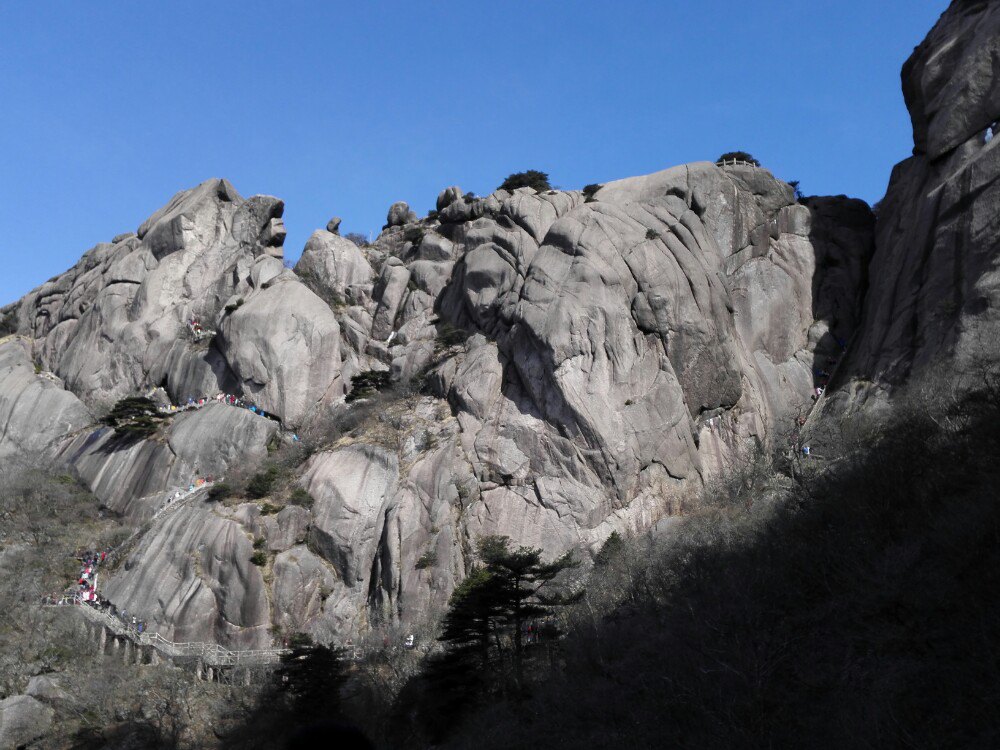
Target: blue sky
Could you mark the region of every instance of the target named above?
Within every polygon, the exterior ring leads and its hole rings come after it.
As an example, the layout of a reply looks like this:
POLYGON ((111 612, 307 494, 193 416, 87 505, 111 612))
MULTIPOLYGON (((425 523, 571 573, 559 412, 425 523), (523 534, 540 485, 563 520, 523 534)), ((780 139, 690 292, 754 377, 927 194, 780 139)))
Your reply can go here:
POLYGON ((9 302, 68 267, 90 246, 136 227, 176 192, 214 176, 228 177, 242 194, 269 193, 286 200, 287 255, 297 257, 310 232, 336 214, 344 218, 342 231, 378 232, 391 202, 406 199, 421 215, 431 208, 439 189, 452 184, 486 195, 510 172, 533 168, 549 172, 554 186, 572 188, 746 149, 784 180, 798 179, 809 194, 845 193, 873 201, 883 195, 892 164, 908 156, 913 141, 898 82, 901 64, 947 6, 947 0, 698 0, 608 0, 471 2, 395 0, 355 2, 172 0, 168 3, 102 2, 16 2, 0 1, 0 196, 7 228, 0 236, 0 305, 9 302))

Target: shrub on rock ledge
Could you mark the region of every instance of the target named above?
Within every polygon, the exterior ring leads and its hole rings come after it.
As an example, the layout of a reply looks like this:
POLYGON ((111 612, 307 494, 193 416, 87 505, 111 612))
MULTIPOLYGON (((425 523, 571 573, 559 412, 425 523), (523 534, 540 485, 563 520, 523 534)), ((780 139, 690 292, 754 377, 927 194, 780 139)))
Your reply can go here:
POLYGON ((17 325, 16 316, 12 313, 8 313, 6 314, 0 315, 0 337, 4 337, 16 333, 17 329, 17 325))
POLYGON ((453 346, 463 345, 468 339, 471 333, 463 329, 452 325, 448 323, 439 323, 437 326, 437 332, 435 350, 439 352, 450 348, 453 346))
POLYGON ((539 192, 547 191, 552 189, 549 181, 549 177, 547 173, 536 170, 528 170, 524 172, 514 173, 508 176, 500 186, 499 189, 511 191, 524 187, 529 187, 539 192))
POLYGON ((377 392, 386 389, 390 384, 390 373, 387 371, 367 370, 351 377, 352 388, 349 394, 345 398, 345 402, 349 403, 359 399, 370 397, 377 392))
POLYGON ((156 404, 146 397, 128 397, 118 401, 107 416, 102 421, 107 425, 113 428, 121 435, 138 439, 147 438, 155 434, 163 420, 163 416, 158 411, 156 404))
POLYGON ((280 470, 276 467, 272 466, 267 469, 254 475, 249 481, 247 485, 247 493, 250 498, 258 499, 267 496, 271 493, 280 475, 280 470))

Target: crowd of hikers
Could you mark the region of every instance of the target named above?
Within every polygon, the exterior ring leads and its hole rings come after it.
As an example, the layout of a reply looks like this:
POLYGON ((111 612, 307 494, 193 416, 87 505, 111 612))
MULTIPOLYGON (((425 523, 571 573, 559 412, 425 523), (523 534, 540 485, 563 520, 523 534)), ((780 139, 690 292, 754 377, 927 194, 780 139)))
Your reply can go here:
POLYGON ((202 396, 198 398, 189 397, 186 403, 176 405, 172 404, 160 406, 159 413, 171 414, 200 409, 212 402, 222 403, 237 408, 243 408, 255 414, 280 423, 280 419, 277 415, 267 412, 262 408, 239 396, 219 392, 214 397, 202 396))
POLYGON ((210 338, 214 336, 216 332, 210 330, 204 329, 197 318, 191 318, 187 320, 187 326, 193 337, 196 342, 200 341, 205 338, 210 338))
POLYGON ((177 490, 167 498, 167 504, 173 503, 190 495, 202 488, 213 484, 217 481, 212 475, 205 477, 197 477, 189 484, 187 488, 182 488, 177 490))
POLYGON ((51 594, 43 598, 43 604, 52 605, 71 605, 90 606, 119 620, 125 629, 137 635, 143 633, 147 624, 134 615, 130 616, 127 610, 120 610, 96 590, 99 567, 109 559, 109 551, 86 550, 78 552, 74 557, 80 564, 80 571, 77 581, 61 595, 51 594))

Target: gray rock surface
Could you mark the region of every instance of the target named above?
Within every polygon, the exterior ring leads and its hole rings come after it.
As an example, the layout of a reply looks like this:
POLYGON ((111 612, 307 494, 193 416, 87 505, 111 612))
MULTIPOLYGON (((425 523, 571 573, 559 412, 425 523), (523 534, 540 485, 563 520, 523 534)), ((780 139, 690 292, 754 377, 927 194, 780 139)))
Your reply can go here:
POLYGON ((439 193, 436 202, 436 210, 440 212, 462 198, 463 194, 460 187, 456 186, 452 186, 445 189, 439 193))
POLYGON ((295 272, 299 277, 316 284, 329 295, 336 293, 344 293, 349 286, 372 283, 374 273, 368 261, 360 249, 352 242, 328 231, 317 230, 311 235, 295 268, 295 272))
POLYGON ((58 678, 50 674, 34 675, 29 681, 26 690, 26 694, 44 701, 55 701, 67 699, 68 695, 62 688, 58 678))
POLYGON ((407 203, 401 201, 392 204, 387 214, 387 227, 397 227, 416 220, 416 214, 411 211, 407 203))
POLYGON ((177 414, 157 440, 123 441, 109 427, 83 432, 60 446, 58 455, 80 478, 104 505, 139 522, 148 520, 165 503, 166 497, 179 489, 185 489, 198 477, 223 477, 231 465, 239 466, 245 462, 257 463, 267 456, 266 446, 278 429, 276 422, 254 415, 247 410, 213 403, 197 411, 177 414))
POLYGON ((0 748, 10 749, 23 747, 47 733, 52 725, 55 712, 33 697, 26 695, 16 695, 0 700, 0 748))
POLYGON ((218 347, 238 382, 240 391, 268 412, 280 416, 287 426, 300 426, 319 404, 340 397, 344 391, 340 376, 340 328, 330 307, 289 272, 276 278, 265 287, 248 294, 243 304, 224 316, 219 325, 218 347))
POLYGON ((261 570, 249 561, 254 551, 249 535, 238 523, 222 517, 202 504, 188 506, 166 516, 144 536, 123 567, 105 583, 105 594, 120 607, 139 614, 148 624, 150 630, 176 642, 204 641, 217 642, 232 648, 265 648, 271 643, 271 617, 267 591, 261 570))
POLYGON ((36 373, 32 359, 30 342, 14 337, 0 342, 0 460, 36 458, 45 455, 59 442, 67 436, 85 428, 93 422, 93 418, 82 402, 72 393, 63 389, 57 379, 44 373, 36 373))
POLYGON ((480 534, 504 534, 554 555, 571 548, 588 555, 613 531, 644 531, 679 510, 682 498, 759 443, 773 445, 809 402, 815 361, 858 325, 871 246, 871 215, 864 204, 834 197, 795 204, 790 187, 762 169, 698 163, 605 184, 588 202, 578 191, 500 191, 478 200, 445 190, 439 217, 418 220, 403 203, 394 206, 382 236, 363 249, 327 230, 313 233, 293 273, 275 255, 281 201, 263 195, 244 201, 222 180, 180 194, 131 237, 90 251, 77 267, 27 296, 16 308, 19 329, 35 339, 20 345, 19 378, 33 356, 56 365, 70 394, 50 386, 81 425, 74 433, 57 425, 45 442, 112 510, 149 527, 104 592, 169 638, 259 647, 269 642, 271 625, 336 640, 360 634, 377 622, 422 622, 439 612, 471 563, 467 554, 480 534), (348 434, 320 432, 319 449, 296 473, 314 504, 264 514, 262 502, 227 507, 206 502, 202 492, 171 506, 165 499, 199 476, 263 465, 268 446, 297 430, 313 430, 332 413, 361 422, 348 434), (240 393, 282 420, 282 424, 221 404, 173 417, 154 439, 126 443, 108 429, 95 429, 75 395, 95 407, 159 384, 171 400, 221 391, 240 393), (387 369, 398 389, 373 408, 341 401, 353 374, 387 369), (184 323, 196 316, 217 332, 209 343, 190 340, 184 323), (267 556, 266 574, 248 562, 258 537, 267 556), (411 378, 427 383, 431 395, 404 385, 411 378))
POLYGON ((276 372, 276 383, 260 367, 281 359, 289 371, 307 369, 309 363, 290 359, 303 354, 302 343, 317 344, 317 357, 337 359, 338 342, 335 322, 293 274, 282 272, 283 202, 267 195, 244 200, 225 180, 210 180, 191 190, 183 191, 141 225, 136 234, 119 236, 113 244, 101 244, 86 253, 76 266, 30 293, 15 307, 19 332, 34 338, 33 356, 95 412, 102 412, 120 398, 163 384, 174 401, 237 389, 244 383, 268 402, 265 408, 293 421, 301 418, 304 405, 335 391, 340 368, 336 361, 290 385, 294 392, 286 398, 276 395, 288 382, 287 374, 276 372), (212 330, 224 324, 229 336, 223 351, 216 341, 194 341, 185 324, 193 317, 212 330), (244 325, 271 342, 255 352, 240 344, 244 325), (272 337, 287 335, 293 340, 276 348, 272 337), (264 326, 261 316, 282 316, 264 326), (284 284, 281 294, 267 292, 277 284, 284 284), (240 312, 229 316, 227 304, 240 312))
POLYGON ((915 154, 934 161, 982 133, 997 122, 1000 105, 1000 71, 995 63, 1000 56, 1000 13, 994 3, 971 0, 959 0, 951 5, 903 67, 903 91, 913 124, 915 154))

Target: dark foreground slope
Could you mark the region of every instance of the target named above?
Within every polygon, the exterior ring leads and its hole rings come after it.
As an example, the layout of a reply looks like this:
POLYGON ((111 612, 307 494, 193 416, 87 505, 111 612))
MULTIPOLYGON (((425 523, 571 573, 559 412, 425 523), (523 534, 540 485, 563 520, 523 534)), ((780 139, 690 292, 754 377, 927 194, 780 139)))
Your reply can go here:
POLYGON ((1000 404, 995 390, 986 390, 970 406, 945 408, 939 415, 908 408, 875 435, 863 424, 848 425, 855 444, 830 470, 797 481, 755 466, 709 497, 709 503, 666 539, 627 547, 600 571, 572 616, 569 635, 539 662, 537 679, 517 694, 486 695, 451 737, 448 747, 813 747, 986 748, 1000 745, 1000 477, 1000 404))

